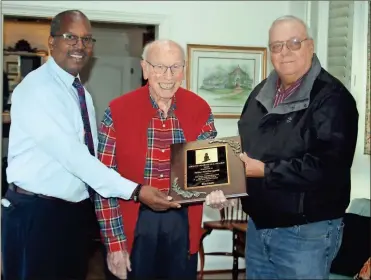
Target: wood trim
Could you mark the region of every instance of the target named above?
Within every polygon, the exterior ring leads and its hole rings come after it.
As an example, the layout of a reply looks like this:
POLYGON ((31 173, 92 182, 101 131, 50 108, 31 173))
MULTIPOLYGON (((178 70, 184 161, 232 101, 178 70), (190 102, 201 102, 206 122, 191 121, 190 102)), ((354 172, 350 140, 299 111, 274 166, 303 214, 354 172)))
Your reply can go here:
POLYGON ((3 124, 11 123, 10 117, 10 113, 8 112, 3 112, 2 115, 2 120, 3 124))

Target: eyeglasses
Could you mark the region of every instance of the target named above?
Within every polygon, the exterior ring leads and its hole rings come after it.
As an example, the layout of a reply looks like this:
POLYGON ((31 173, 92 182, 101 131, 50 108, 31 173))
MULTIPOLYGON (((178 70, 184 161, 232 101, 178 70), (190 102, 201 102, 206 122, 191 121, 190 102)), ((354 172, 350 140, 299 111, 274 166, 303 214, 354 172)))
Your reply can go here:
POLYGON ((269 48, 272 53, 279 53, 282 51, 284 44, 290 50, 295 51, 300 49, 303 41, 309 40, 309 38, 306 38, 302 40, 296 39, 298 38, 294 38, 286 41, 276 42, 269 44, 269 48))
POLYGON ((96 41, 96 39, 95 39, 90 36, 81 37, 76 35, 65 33, 67 34, 53 35, 51 36, 54 37, 63 37, 64 41, 69 45, 73 46, 77 44, 80 39, 85 47, 92 47, 96 41))
POLYGON ((172 74, 172 75, 181 73, 183 71, 184 67, 184 65, 175 64, 171 66, 159 65, 155 65, 146 60, 146 62, 152 66, 156 74, 162 74, 162 75, 166 73, 169 68, 172 74))

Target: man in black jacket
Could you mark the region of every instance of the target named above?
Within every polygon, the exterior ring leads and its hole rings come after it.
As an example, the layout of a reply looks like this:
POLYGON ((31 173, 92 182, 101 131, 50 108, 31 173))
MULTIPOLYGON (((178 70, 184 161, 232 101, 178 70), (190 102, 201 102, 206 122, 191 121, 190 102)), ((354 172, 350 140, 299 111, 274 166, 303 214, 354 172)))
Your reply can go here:
POLYGON ((252 91, 246 103, 238 124, 244 151, 240 158, 245 162, 249 198, 243 199, 243 209, 249 215, 246 252, 247 279, 328 279, 331 264, 341 244, 343 228, 342 218, 350 201, 351 169, 357 139, 358 123, 358 114, 355 101, 351 94, 341 82, 323 69, 314 51, 313 39, 309 37, 306 26, 300 19, 290 16, 275 20, 269 32, 269 48, 274 71, 252 91))

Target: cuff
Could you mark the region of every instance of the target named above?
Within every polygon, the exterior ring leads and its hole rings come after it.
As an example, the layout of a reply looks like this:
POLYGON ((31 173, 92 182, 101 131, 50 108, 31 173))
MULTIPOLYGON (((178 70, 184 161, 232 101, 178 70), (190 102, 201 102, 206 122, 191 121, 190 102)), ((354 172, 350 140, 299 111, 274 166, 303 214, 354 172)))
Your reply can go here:
POLYGON ((122 238, 105 238, 105 245, 108 253, 109 252, 114 252, 121 251, 125 251, 127 247, 126 244, 126 238, 124 237, 120 237, 122 238))

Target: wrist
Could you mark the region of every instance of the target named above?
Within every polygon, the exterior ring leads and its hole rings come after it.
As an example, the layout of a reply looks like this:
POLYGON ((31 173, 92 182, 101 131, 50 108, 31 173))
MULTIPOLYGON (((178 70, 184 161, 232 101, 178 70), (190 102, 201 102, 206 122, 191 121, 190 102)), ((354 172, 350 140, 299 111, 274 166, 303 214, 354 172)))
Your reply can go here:
POLYGON ((142 184, 138 184, 138 185, 133 192, 132 195, 131 199, 135 201, 135 202, 139 202, 139 197, 141 189, 143 185, 142 184))

